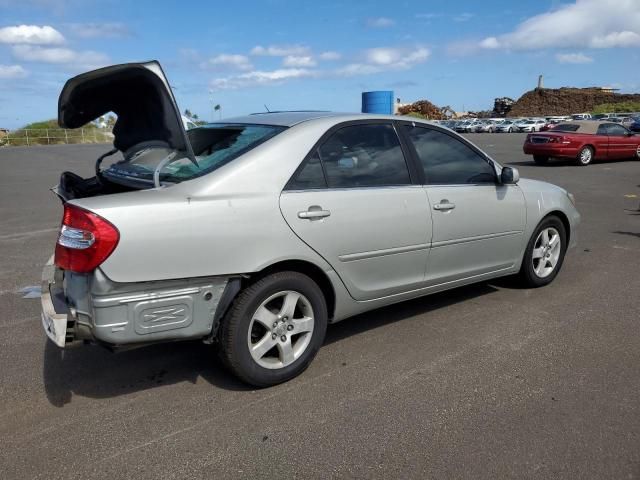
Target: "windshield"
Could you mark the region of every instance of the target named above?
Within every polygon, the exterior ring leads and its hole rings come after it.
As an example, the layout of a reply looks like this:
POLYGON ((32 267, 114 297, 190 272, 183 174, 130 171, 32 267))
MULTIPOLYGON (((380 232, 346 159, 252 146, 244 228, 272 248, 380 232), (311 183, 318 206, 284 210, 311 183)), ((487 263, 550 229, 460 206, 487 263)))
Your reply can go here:
POLYGON ((232 124, 211 124, 188 131, 188 136, 196 156, 197 166, 187 158, 179 155, 177 151, 162 147, 149 147, 138 151, 106 169, 103 174, 115 180, 122 179, 152 181, 155 170, 161 165, 159 178, 164 181, 178 182, 201 176, 217 169, 261 144, 283 131, 287 127, 264 125, 232 124))

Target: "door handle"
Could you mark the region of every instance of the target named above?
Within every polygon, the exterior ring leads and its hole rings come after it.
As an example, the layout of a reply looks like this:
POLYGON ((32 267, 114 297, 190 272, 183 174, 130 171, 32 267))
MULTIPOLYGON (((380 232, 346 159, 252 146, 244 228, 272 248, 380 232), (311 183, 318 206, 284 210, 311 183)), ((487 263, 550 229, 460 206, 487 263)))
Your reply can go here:
POLYGON ((434 205, 432 209, 439 211, 446 211, 454 209, 457 206, 453 203, 450 203, 448 200, 444 199, 439 203, 434 205))
POLYGON ((331 212, 327 210, 323 210, 319 207, 314 208, 310 207, 307 211, 298 212, 298 217, 302 219, 316 220, 324 218, 330 216, 331 212))

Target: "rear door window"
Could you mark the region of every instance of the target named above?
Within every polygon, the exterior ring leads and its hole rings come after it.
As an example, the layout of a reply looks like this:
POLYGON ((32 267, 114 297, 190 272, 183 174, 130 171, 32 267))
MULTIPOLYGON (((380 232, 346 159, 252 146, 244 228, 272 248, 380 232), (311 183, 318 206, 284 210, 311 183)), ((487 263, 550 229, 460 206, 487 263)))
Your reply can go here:
POLYGON ((323 164, 329 188, 362 187, 402 185, 411 183, 409 172, 397 135, 392 125, 388 124, 372 124, 370 125, 355 125, 342 128, 333 133, 318 149, 318 153, 323 164))
POLYGON ((427 184, 436 185, 450 185, 496 183, 495 169, 490 162, 466 144, 451 135, 433 129, 404 125, 405 130, 416 151, 418 157, 423 168, 427 184))

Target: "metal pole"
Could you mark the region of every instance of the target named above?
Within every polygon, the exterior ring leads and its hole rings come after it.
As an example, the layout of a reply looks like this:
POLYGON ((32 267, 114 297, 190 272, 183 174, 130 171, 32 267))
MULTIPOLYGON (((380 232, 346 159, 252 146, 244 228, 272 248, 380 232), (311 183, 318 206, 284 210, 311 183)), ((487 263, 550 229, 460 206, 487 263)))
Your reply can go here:
POLYGON ((49 133, 48 129, 45 130, 45 135, 47 139, 47 145, 49 145, 50 144, 49 133))
POLYGON ((82 141, 83 145, 85 143, 84 130, 85 129, 81 128, 81 133, 82 141))
POLYGON ((25 131, 26 135, 27 146, 29 146, 29 140, 28 131, 30 130, 26 129, 25 131))
POLYGON ((68 138, 67 131, 66 129, 64 130, 65 136, 65 144, 68 144, 68 138))

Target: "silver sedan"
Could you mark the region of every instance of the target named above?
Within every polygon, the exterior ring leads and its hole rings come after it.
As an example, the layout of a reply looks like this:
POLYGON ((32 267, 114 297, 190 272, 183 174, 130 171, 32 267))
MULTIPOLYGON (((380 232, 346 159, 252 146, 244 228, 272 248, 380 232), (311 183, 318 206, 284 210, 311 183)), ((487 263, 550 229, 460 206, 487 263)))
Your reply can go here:
POLYGON ((185 131, 173 95, 158 63, 117 65, 84 74, 67 81, 59 100, 59 124, 73 129, 110 111, 117 113, 114 148, 96 161, 95 175, 87 179, 65 171, 56 190, 65 207, 54 256, 43 273, 42 320, 47 336, 61 348, 83 341, 113 349, 194 338, 216 345, 227 366, 242 380, 256 386, 274 385, 298 375, 309 365, 323 342, 327 325, 375 308, 480 281, 512 275, 531 288, 550 284, 561 269, 566 249, 575 243, 579 217, 572 194, 551 184, 519 178, 517 169, 501 166, 480 149, 448 129, 412 118, 318 112, 286 112, 249 115, 185 131))

